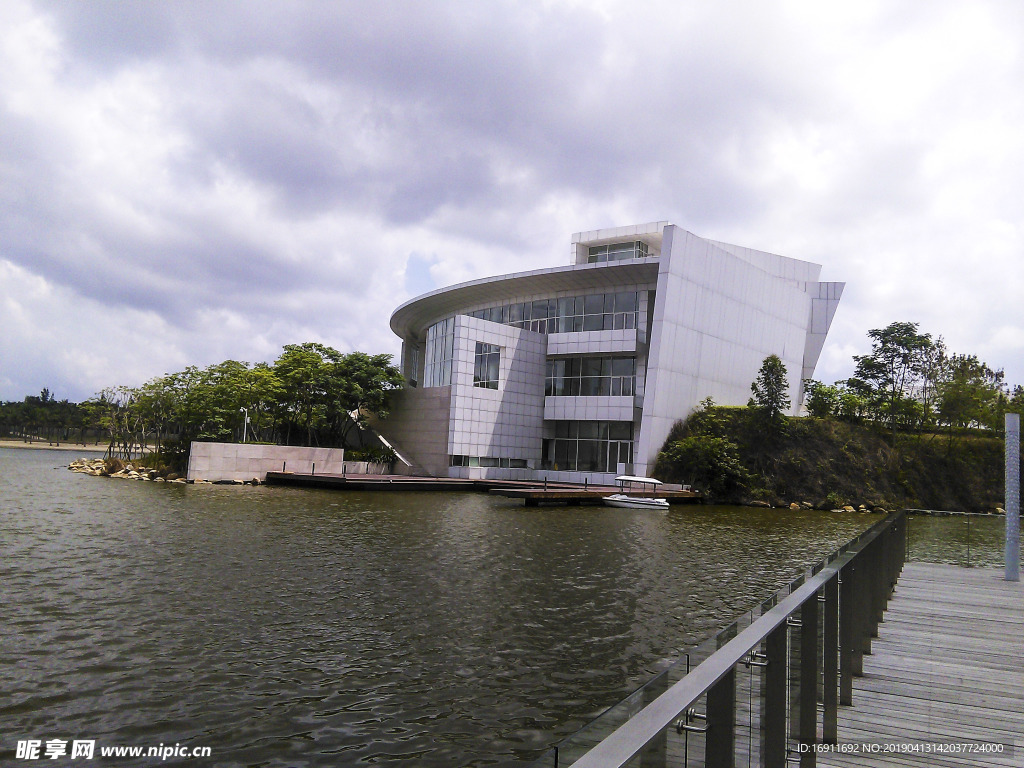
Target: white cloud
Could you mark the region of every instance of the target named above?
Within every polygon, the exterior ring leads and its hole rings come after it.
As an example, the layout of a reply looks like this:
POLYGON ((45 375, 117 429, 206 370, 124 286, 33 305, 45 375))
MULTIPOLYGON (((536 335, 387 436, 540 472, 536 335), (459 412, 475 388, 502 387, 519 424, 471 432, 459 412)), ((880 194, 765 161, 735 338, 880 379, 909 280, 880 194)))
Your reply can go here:
POLYGON ((107 385, 132 384, 177 367, 226 359, 273 359, 283 344, 316 339, 345 350, 398 351, 387 317, 423 280, 405 280, 409 260, 438 286, 491 274, 566 263, 572 231, 668 218, 698 234, 823 263, 823 279, 849 282, 817 374, 825 381, 850 375, 852 351, 867 351, 866 330, 904 319, 1024 381, 1020 200, 1024 193, 1023 13, 1013 1, 825 4, 557 2, 378 6, 305 3, 52 3, 11 1, 0 6, 0 302, 10 326, 0 362, 0 398, 17 398, 63 380, 74 399, 107 385), (61 321, 72 316, 107 324, 108 342, 81 343, 57 332, 61 321), (142 327, 162 342, 138 345, 142 327))

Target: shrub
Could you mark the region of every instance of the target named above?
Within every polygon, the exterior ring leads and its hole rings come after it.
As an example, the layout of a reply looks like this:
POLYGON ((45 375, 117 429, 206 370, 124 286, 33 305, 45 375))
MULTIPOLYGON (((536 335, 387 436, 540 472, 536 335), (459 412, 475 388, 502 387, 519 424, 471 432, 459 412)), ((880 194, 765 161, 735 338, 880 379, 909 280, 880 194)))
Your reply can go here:
POLYGON ((739 450, 735 443, 725 438, 704 436, 691 436, 671 443, 659 455, 656 466, 656 473, 670 481, 688 483, 705 491, 708 496, 723 497, 733 495, 745 489, 750 481, 749 475, 739 458, 739 450))
POLYGON ((358 449, 346 449, 345 455, 345 459, 349 461, 364 461, 376 463, 390 464, 397 460, 397 456, 393 450, 382 446, 377 447, 370 447, 358 449))

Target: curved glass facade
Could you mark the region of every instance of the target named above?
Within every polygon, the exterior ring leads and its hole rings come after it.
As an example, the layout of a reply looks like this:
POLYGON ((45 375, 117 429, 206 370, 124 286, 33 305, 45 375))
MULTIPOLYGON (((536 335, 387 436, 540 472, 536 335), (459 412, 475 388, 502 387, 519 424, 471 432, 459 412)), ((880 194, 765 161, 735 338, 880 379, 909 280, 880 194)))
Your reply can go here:
POLYGON ((531 302, 521 302, 476 310, 467 314, 476 318, 526 329, 541 333, 556 333, 637 328, 638 291, 622 291, 612 293, 601 293, 536 300, 531 302))
POLYGON ((428 327, 425 351, 424 376, 423 387, 447 386, 451 384, 452 364, 454 345, 454 316, 428 327))
MULTIPOLYGON (((512 303, 468 312, 467 316, 546 334, 591 331, 635 329, 638 321, 639 295, 638 291, 616 291, 512 303)), ((427 330, 424 357, 423 387, 447 386, 451 384, 451 377, 454 337, 454 317, 449 317, 430 326, 427 330)), ((618 377, 620 381, 614 394, 632 394, 633 385, 620 380, 635 375, 635 362, 632 371, 626 372, 622 367, 624 363, 615 363, 616 372, 570 373, 570 377, 618 377)), ((610 390, 600 394, 612 394, 610 390)))

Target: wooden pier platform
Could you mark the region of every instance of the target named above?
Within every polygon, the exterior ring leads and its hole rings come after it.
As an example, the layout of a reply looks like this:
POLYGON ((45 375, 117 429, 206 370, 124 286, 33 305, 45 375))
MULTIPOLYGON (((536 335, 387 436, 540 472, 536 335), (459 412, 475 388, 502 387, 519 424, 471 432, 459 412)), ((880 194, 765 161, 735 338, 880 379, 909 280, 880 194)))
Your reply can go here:
POLYGON ((1024 766, 1024 583, 1004 581, 1003 570, 908 562, 904 568, 869 655, 864 656, 864 677, 854 678, 853 707, 840 707, 838 730, 840 745, 907 745, 898 752, 866 751, 818 754, 818 766, 871 768, 887 766, 1024 766), (1001 745, 1002 751, 934 751, 956 749, 955 744, 1001 745))
MULTIPOLYGON (((601 505, 603 496, 620 492, 617 486, 587 486, 570 483, 552 482, 541 485, 534 480, 525 481, 443 478, 396 475, 347 475, 282 472, 268 472, 264 482, 271 485, 356 491, 466 491, 487 493, 525 500, 526 506, 536 506, 541 503, 559 503, 575 505, 588 504, 601 505)), ((694 491, 672 490, 658 490, 658 498, 667 498, 671 504, 701 502, 700 494, 694 491)))
MULTIPOLYGON (((486 493, 494 488, 531 488, 537 485, 535 481, 488 480, 428 477, 424 476, 351 474, 346 475, 281 472, 267 472, 265 484, 274 485, 356 491, 440 491, 444 492, 465 491, 486 493)), ((552 489, 575 488, 574 484, 552 483, 552 489)))
MULTIPOLYGON (((618 487, 581 486, 557 488, 553 487, 544 488, 532 483, 532 487, 518 488, 499 487, 489 490, 491 494, 523 499, 527 506, 536 506, 542 503, 563 503, 573 505, 603 505, 603 497, 621 492, 618 487)), ((699 493, 693 491, 673 490, 659 490, 656 497, 667 499, 670 504, 685 504, 700 503, 701 497, 699 493)))

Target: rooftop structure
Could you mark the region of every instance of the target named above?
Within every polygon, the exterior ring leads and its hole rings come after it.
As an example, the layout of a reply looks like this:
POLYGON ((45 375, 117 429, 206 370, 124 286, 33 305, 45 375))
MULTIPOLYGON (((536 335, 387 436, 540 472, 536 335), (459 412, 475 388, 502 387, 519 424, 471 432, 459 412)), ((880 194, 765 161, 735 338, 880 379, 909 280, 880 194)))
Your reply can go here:
POLYGON ((820 265, 704 239, 666 221, 574 234, 569 265, 481 279, 429 292, 400 306, 392 315, 391 327, 402 340, 401 366, 407 382, 381 432, 420 471, 437 476, 608 482, 617 474, 648 475, 672 425, 708 396, 719 404, 745 404, 760 366, 768 355, 777 354, 787 367, 794 413, 802 399, 802 380, 812 376, 844 284, 819 282, 820 265))

